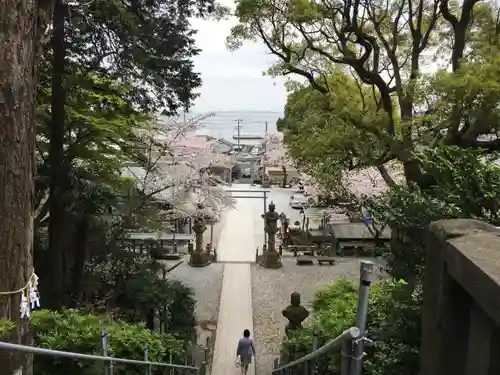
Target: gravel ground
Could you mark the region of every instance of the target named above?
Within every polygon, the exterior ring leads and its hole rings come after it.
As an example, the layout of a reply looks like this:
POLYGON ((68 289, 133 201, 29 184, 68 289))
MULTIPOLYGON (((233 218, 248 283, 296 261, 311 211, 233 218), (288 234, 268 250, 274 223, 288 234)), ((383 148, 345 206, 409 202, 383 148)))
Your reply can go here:
POLYGON ((206 267, 200 268, 194 268, 188 265, 186 261, 169 273, 169 276, 182 282, 192 287, 195 293, 195 297, 197 302, 196 313, 198 322, 217 322, 218 309, 219 305, 224 265, 222 264, 214 263, 206 267))
MULTIPOLYGON (((210 365, 215 337, 223 276, 224 264, 214 263, 206 267, 200 268, 195 268, 188 265, 189 255, 187 255, 182 258, 184 262, 168 273, 169 277, 176 279, 193 288, 197 303, 196 307, 197 327, 196 327, 198 335, 197 340, 198 345, 205 347, 208 342, 209 354, 209 365, 210 365)), ((214 243, 217 244, 222 229, 223 219, 221 223, 214 225, 214 243)), ((210 242, 210 233, 208 229, 204 235, 204 246, 210 242)), ((204 354, 199 353, 195 355, 196 361, 204 361, 204 354)))
POLYGON ((298 291, 301 295, 301 302, 308 310, 315 292, 320 288, 334 281, 342 276, 355 280, 359 279, 359 265, 360 259, 339 258, 334 266, 323 265, 297 266, 294 258, 283 258, 283 267, 278 270, 271 270, 256 266, 252 266, 252 298, 254 322, 254 334, 257 354, 256 358, 258 374, 268 374, 275 358, 279 357, 281 343, 285 333, 285 327, 288 321, 283 317, 281 312, 290 302, 290 294, 298 291))
MULTIPOLYGON (((208 322, 216 324, 217 320, 224 266, 223 264, 214 263, 206 267, 195 268, 188 265, 189 255, 183 257, 184 262, 169 273, 169 276, 178 280, 192 287, 195 293, 195 297, 197 301, 196 311, 198 322, 208 322)), ((222 229, 223 219, 219 224, 214 225, 214 243, 217 244, 222 229)), ((204 246, 210 242, 209 228, 204 234, 204 246)))

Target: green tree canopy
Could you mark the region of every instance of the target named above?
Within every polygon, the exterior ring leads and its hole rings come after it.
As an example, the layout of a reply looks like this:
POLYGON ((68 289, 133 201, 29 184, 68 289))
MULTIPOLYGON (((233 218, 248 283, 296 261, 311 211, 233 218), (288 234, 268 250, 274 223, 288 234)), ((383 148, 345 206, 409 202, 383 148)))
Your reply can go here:
MULTIPOLYGON (((120 171, 124 163, 137 162, 144 159, 140 138, 135 134, 150 118, 133 108, 126 96, 134 89, 128 85, 115 80, 99 72, 84 72, 77 64, 68 64, 66 80, 67 87, 65 133, 64 162, 67 172, 86 180, 118 187, 124 182, 120 177, 120 171)), ((39 219, 46 216, 48 210, 46 197, 48 193, 50 167, 48 157, 50 149, 49 140, 51 120, 51 66, 47 60, 42 60, 41 75, 37 98, 37 138, 38 176, 36 186, 37 203, 43 207, 38 207, 39 219)))
POLYGON ((276 0, 239 0, 236 13, 240 23, 233 28, 228 40, 229 48, 238 48, 246 40, 261 40, 267 47, 268 51, 277 57, 278 61, 268 72, 273 75, 298 76, 307 80, 311 88, 325 95, 338 90, 338 85, 328 78, 333 67, 342 67, 351 73, 370 91, 377 103, 376 110, 384 112, 384 135, 380 138, 380 128, 366 128, 363 122, 354 125, 369 139, 372 135, 384 142, 390 137, 389 150, 385 161, 395 158, 403 163, 406 178, 423 186, 430 183, 413 152, 421 146, 421 133, 426 129, 433 131, 425 134, 427 144, 447 143, 468 147, 498 148, 497 142, 481 139, 482 134, 495 132, 499 125, 495 120, 496 82, 500 82, 500 78, 494 71, 497 63, 494 51, 498 50, 498 31, 495 6, 478 1, 468 0, 459 4, 446 0, 421 1, 357 2, 346 0, 340 2, 297 0, 292 1, 276 0), (429 80, 423 72, 423 67, 431 62, 430 54, 451 67, 451 72, 441 73, 429 80), (449 92, 451 84, 456 89, 454 95, 442 96, 443 90, 449 92), (479 62, 483 64, 481 74, 471 75, 474 70, 480 67, 479 62), (465 80, 471 85, 458 85, 465 80))
POLYGON ((347 169, 361 168, 368 165, 375 165, 382 168, 389 149, 390 139, 386 134, 384 129, 386 118, 385 113, 377 110, 377 102, 369 88, 356 80, 349 74, 338 70, 326 78, 331 89, 327 94, 323 94, 309 85, 299 85, 289 94, 285 108, 284 118, 278 120, 278 129, 284 133, 284 140, 288 147, 291 156, 305 169, 311 172, 317 179, 326 174, 334 178, 340 178, 341 172, 347 169))
POLYGON ((77 62, 82 68, 91 71, 102 71, 113 78, 129 83, 132 89, 128 94, 128 98, 144 110, 149 111, 162 110, 169 114, 175 114, 178 110, 188 107, 196 96, 194 90, 202 84, 199 74, 195 72, 192 58, 200 52, 193 41, 195 33, 188 18, 196 15, 205 16, 214 9, 214 0, 185 0, 173 2, 168 0, 135 0, 128 2, 113 0, 96 0, 94 1, 77 1, 70 7, 69 20, 66 30, 68 59, 77 62))

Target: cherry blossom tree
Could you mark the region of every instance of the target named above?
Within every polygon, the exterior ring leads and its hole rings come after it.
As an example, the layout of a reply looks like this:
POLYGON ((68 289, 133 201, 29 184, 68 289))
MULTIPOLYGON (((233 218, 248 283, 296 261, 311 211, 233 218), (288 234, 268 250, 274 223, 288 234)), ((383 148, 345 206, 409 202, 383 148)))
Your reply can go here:
POLYGON ((225 156, 217 154, 213 151, 215 140, 210 137, 197 135, 197 131, 201 128, 200 122, 211 115, 193 117, 184 121, 169 120, 167 124, 154 122, 141 131, 140 137, 144 146, 141 154, 144 158, 138 164, 126 166, 123 172, 124 176, 133 178, 135 182, 135 189, 139 196, 139 203, 136 207, 140 209, 151 203, 156 203, 170 215, 181 216, 192 216, 200 213, 216 221, 222 208, 233 205, 233 199, 226 194, 220 180, 210 174, 210 166, 215 162, 220 163, 225 156))
POLYGON ((283 141, 283 135, 280 133, 274 133, 266 136, 266 151, 263 157, 263 165, 267 167, 278 167, 282 168, 283 172, 283 180, 282 184, 284 188, 287 184, 288 171, 292 169, 296 169, 293 161, 289 156, 285 145, 283 141))
MULTIPOLYGON (((371 167, 355 171, 349 171, 344 173, 343 182, 346 188, 358 199, 365 199, 363 198, 378 196, 387 191, 389 187, 382 176, 376 168, 371 167)), ((396 163, 388 163, 385 167, 386 172, 387 172, 392 180, 396 183, 400 183, 404 182, 404 176, 402 168, 396 163)))

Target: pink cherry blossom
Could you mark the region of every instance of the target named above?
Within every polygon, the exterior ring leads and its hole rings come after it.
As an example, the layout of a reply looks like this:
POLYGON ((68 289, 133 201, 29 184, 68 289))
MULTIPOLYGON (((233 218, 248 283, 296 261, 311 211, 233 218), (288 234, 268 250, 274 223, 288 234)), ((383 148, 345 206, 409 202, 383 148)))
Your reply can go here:
POLYGON ((219 185, 220 181, 208 172, 210 166, 217 164, 231 165, 230 157, 216 154, 213 147, 216 141, 211 137, 195 134, 199 127, 200 118, 194 118, 182 123, 172 120, 166 124, 153 123, 139 134, 144 145, 143 152, 147 159, 141 163, 124 168, 123 175, 134 179, 137 187, 144 199, 158 200, 170 203, 176 211, 183 215, 191 216, 197 212, 200 206, 204 207, 205 214, 217 218, 220 210, 226 206, 234 205, 233 199, 229 197, 219 185))

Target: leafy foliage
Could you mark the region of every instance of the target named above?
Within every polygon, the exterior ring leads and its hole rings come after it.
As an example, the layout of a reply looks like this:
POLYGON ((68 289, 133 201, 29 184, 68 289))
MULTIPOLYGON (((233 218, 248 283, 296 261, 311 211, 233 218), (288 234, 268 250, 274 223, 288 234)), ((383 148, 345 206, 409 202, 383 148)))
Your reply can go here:
POLYGON ((279 130, 284 132, 285 140, 293 157, 309 166, 321 164, 331 164, 335 162, 339 168, 352 168, 354 164, 370 162, 379 157, 384 145, 379 139, 366 133, 363 129, 368 128, 382 133, 385 120, 382 113, 377 113, 375 100, 355 79, 339 71, 327 78, 331 91, 325 95, 315 90, 309 86, 301 87, 290 94, 285 107, 285 115, 283 119, 278 120, 279 130))
MULTIPOLYGON (((37 154, 39 174, 36 183, 37 212, 36 225, 36 252, 35 257, 37 269, 59 274, 65 296, 58 295, 52 307, 88 305, 92 294, 82 289, 86 275, 85 265, 95 257, 105 257, 119 250, 116 242, 125 227, 135 227, 159 222, 165 210, 171 211, 190 198, 183 196, 175 202, 152 194, 145 195, 134 177, 123 173, 131 166, 147 171, 156 181, 155 192, 164 192, 173 187, 178 189, 193 185, 191 178, 171 168, 169 163, 155 164, 157 151, 170 155, 173 148, 171 144, 161 144, 156 137, 165 135, 171 142, 185 138, 187 132, 199 124, 192 120, 187 126, 164 124, 155 124, 154 134, 149 134, 154 119, 150 114, 161 110, 173 115, 181 108, 188 108, 195 96, 194 89, 201 84, 198 74, 193 72, 192 57, 199 52, 194 45, 192 29, 188 17, 208 15, 215 5, 212 1, 190 0, 172 3, 165 0, 124 2, 110 1, 72 2, 65 27, 66 58, 63 71, 55 71, 53 51, 49 48, 45 49, 40 65, 40 81, 37 94, 37 154), (64 213, 58 212, 60 229, 56 231, 59 245, 48 251, 47 224, 51 219, 49 209, 49 183, 54 167, 49 164, 49 153, 54 149, 49 140, 54 129, 51 125, 53 111, 52 94, 54 79, 61 75, 65 99, 63 160, 58 161, 66 182, 59 194, 52 195, 52 199, 63 203, 64 213), (61 263, 63 270, 53 269, 53 265, 61 263)), ((217 186, 202 189, 207 200, 217 194, 217 186)), ((191 166, 190 173, 200 178, 200 163, 191 166)), ((208 185, 206 181, 198 182, 197 187, 208 185)), ((107 261, 120 262, 112 255, 107 261)), ((186 313, 186 320, 192 319, 192 314, 186 313)), ((51 290, 42 290, 52 297, 51 290)), ((116 294, 124 295, 123 289, 116 294)))
POLYGON ((94 311, 112 311, 114 316, 133 322, 144 322, 144 317, 158 317, 161 324, 157 324, 153 321, 148 321, 149 328, 158 330, 162 327, 169 332, 177 335, 187 341, 192 340, 196 323, 195 312, 196 303, 192 289, 175 280, 162 279, 157 276, 162 269, 161 265, 145 257, 129 255, 124 253, 118 253, 114 256, 99 260, 97 259, 88 267, 85 282, 85 290, 92 292, 84 299, 92 302, 94 311))
POLYGON ((454 146, 423 150, 417 155, 425 173, 432 177, 432 184, 425 189, 413 184, 395 186, 380 198, 370 200, 365 203, 376 220, 387 224, 404 234, 404 240, 408 246, 393 246, 389 258, 389 270, 394 277, 412 280, 421 278, 425 259, 425 253, 423 245, 424 231, 432 221, 450 218, 470 218, 485 221, 495 225, 500 225, 499 213, 500 203, 500 167, 496 164, 497 154, 486 154, 480 150, 465 150, 454 146))
MULTIPOLYGON (((59 313, 46 310, 33 311, 30 323, 36 346, 44 348, 89 354, 102 355, 101 342, 101 333, 103 329, 107 331, 108 349, 109 356, 140 360, 144 358, 144 345, 148 344, 148 356, 151 361, 160 362, 168 362, 170 353, 178 362, 184 355, 184 348, 181 341, 169 334, 154 333, 140 325, 130 324, 117 320, 112 320, 102 317, 82 314, 76 310, 66 310, 59 313)), ((102 370, 102 364, 91 361, 60 359, 48 357, 36 356, 34 365, 35 375, 56 375, 60 374, 89 375, 102 370)), ((115 364, 114 369, 116 374, 130 375, 143 373, 145 369, 137 366, 115 364)))
MULTIPOLYGON (((64 131, 64 159, 60 160, 66 181, 61 193, 52 197, 64 203, 63 227, 56 232, 63 245, 58 247, 58 256, 64 259, 60 282, 63 286, 64 298, 56 307, 69 306, 134 323, 144 324, 152 331, 169 331, 185 344, 193 340, 195 321, 193 291, 179 282, 158 276, 162 268, 148 257, 139 257, 120 251, 124 228, 158 223, 165 212, 170 213, 192 197, 183 195, 174 201, 170 199, 170 189, 185 190, 194 187, 203 192, 204 204, 210 206, 219 188, 202 177, 201 169, 211 162, 208 150, 177 151, 176 144, 199 127, 199 118, 183 123, 178 122, 161 124, 150 115, 160 110, 169 115, 188 107, 195 97, 194 89, 201 84, 199 75, 193 72, 192 57, 197 54, 188 17, 206 15, 215 5, 212 1, 194 0, 174 2, 157 0, 126 3, 111 1, 72 2, 65 28, 66 57, 63 71, 54 71, 52 50, 47 47, 40 61, 40 78, 37 95, 37 157, 39 174, 36 183, 37 212, 35 250, 35 262, 43 280, 49 280, 53 265, 53 253, 48 248, 47 224, 50 220, 48 196, 52 166, 50 162, 53 103, 53 79, 62 73, 65 96, 64 131), (142 169, 155 184, 149 183, 152 193, 138 183, 138 178, 124 173, 132 167, 142 169), (173 165, 189 165, 189 175, 179 172, 173 165)), ((41 285, 43 294, 51 296, 50 284, 41 285)))
MULTIPOLYGON (((404 279, 409 285, 393 287, 396 294, 375 292, 370 310, 369 335, 378 341, 368 359, 366 369, 370 374, 418 374, 417 352, 420 329, 420 286, 425 256, 423 245, 424 231, 432 220, 451 218, 475 218, 497 225, 499 208, 497 152, 500 148, 498 133, 500 123, 498 114, 500 73, 498 69, 499 10, 497 5, 480 1, 395 1, 377 2, 329 1, 239 0, 236 13, 239 20, 228 38, 229 48, 238 48, 247 40, 260 40, 278 60, 266 74, 298 78, 308 84, 292 83, 284 118, 279 124, 285 133, 285 140, 293 156, 328 190, 338 191, 340 177, 349 169, 368 166, 377 168, 390 189, 386 194, 363 203, 371 212, 375 222, 390 225, 392 232, 391 250, 388 256, 388 271, 396 280, 404 279), (406 184, 398 185, 384 167, 392 159, 402 166, 406 184), (423 72, 433 58, 443 69, 428 75, 423 72), (360 88, 357 94, 341 74, 351 75, 360 88), (371 93, 370 106, 360 106, 360 93, 371 93)), ((353 323, 354 290, 352 286, 338 285, 330 290, 331 295, 318 295, 313 320, 329 332, 323 339, 334 337, 353 323)), ((306 331, 286 344, 292 349, 298 344, 302 353, 310 349, 311 333, 306 331)), ((329 357, 320 364, 323 373, 336 373, 339 358, 329 357)))
MULTIPOLYGON (((340 1, 340 3, 272 0, 251 1, 240 0, 236 12, 239 22, 232 30, 227 42, 230 48, 238 48, 247 40, 261 40, 278 61, 269 69, 268 74, 305 79, 308 85, 305 91, 296 84, 292 85, 294 93, 289 100, 289 105, 315 113, 303 125, 305 135, 309 129, 313 135, 318 128, 323 135, 322 139, 314 139, 314 145, 294 153, 303 159, 314 158, 327 148, 322 145, 332 146, 326 154, 328 164, 345 164, 345 158, 377 167, 383 166, 389 160, 396 159, 403 164, 406 179, 424 188, 429 180, 425 178, 418 159, 413 158, 413 152, 424 144, 432 147, 443 144, 494 150, 499 147, 496 141, 499 75, 497 71, 498 31, 498 7, 478 1, 458 3, 447 1, 388 1, 382 5, 375 1, 362 2, 340 1), (341 88, 337 79, 331 79, 341 71, 359 81, 360 93, 371 93, 370 105, 359 106, 359 94, 354 94, 348 84, 341 88), (429 54, 451 66, 451 70, 429 75, 423 73, 423 67, 430 62, 429 54), (344 119, 339 119, 343 99, 351 120, 346 133, 339 131, 339 126, 345 124, 344 119), (371 152, 366 159, 353 152, 352 142, 359 149, 371 152), (333 125, 323 132, 321 125, 331 116, 333 125), (333 95, 339 105, 324 106, 333 95), (319 93, 315 98, 307 97, 307 90, 319 93), (337 144, 331 143, 331 139, 340 139, 337 144), (301 91, 302 103, 296 98, 301 91), (338 149, 340 155, 331 155, 338 149), (339 137, 341 133, 352 137, 339 137), (377 126, 367 126, 371 121, 377 126)), ((288 137, 290 149, 297 149, 299 142, 308 140, 288 137)), ((388 184, 393 183, 384 172, 384 178, 388 184)))
POLYGON ((419 122, 418 131, 424 139, 437 139, 447 135, 446 143, 469 147, 495 148, 494 138, 493 134, 497 131, 500 118, 498 107, 500 100, 500 71, 498 67, 498 56, 496 55, 476 56, 478 61, 472 61, 462 64, 460 69, 452 74, 443 69, 425 78, 419 90, 422 104, 429 108, 426 115, 419 122), (450 121, 455 121, 461 125, 450 127, 450 121))
MULTIPOLYGON (((418 373, 418 356, 420 328, 420 316, 421 296, 419 292, 409 293, 404 282, 381 281, 374 284, 371 289, 367 325, 367 336, 374 341, 374 346, 370 348, 365 363, 365 372, 370 375, 398 375, 402 373, 413 375, 418 373)), ((284 349, 298 357, 311 351, 313 331, 312 326, 319 327, 318 336, 321 345, 355 324, 355 314, 357 294, 357 286, 345 279, 340 279, 328 287, 316 293, 312 306, 313 310, 310 328, 299 331, 284 343, 284 349)), ((340 354, 333 354, 322 357, 317 363, 318 374, 339 373, 340 359, 340 354)))
POLYGON ((169 114, 175 114, 180 109, 188 108, 196 96, 194 90, 201 85, 199 74, 194 72, 192 58, 200 52, 195 45, 193 37, 195 33, 190 24, 189 17, 208 14, 214 7, 214 0, 186 0, 174 2, 164 0, 123 2, 119 1, 96 0, 96 1, 78 1, 71 7, 70 22, 67 26, 68 58, 90 71, 104 71, 112 78, 122 80, 126 76, 133 89, 128 96, 130 100, 148 112, 163 110, 169 114))
MULTIPOLYGON (((36 345, 89 353, 98 353, 100 329, 106 327, 110 335, 110 351, 112 355, 142 359, 142 345, 148 343, 150 360, 165 361, 170 352, 175 362, 180 360, 187 342, 192 339, 195 321, 193 291, 177 282, 159 278, 149 259, 137 268, 123 269, 117 255, 120 249, 117 239, 122 235, 131 202, 128 192, 138 193, 134 181, 121 175, 128 164, 144 165, 147 160, 146 145, 139 134, 159 111, 172 115, 183 109, 188 109, 196 96, 195 89, 201 85, 199 74, 194 72, 192 58, 198 53, 189 17, 204 16, 215 8, 213 0, 180 0, 86 1, 50 2, 32 12, 13 12, 28 25, 34 23, 39 26, 19 43, 30 44, 31 55, 12 68, 33 72, 40 82, 27 81, 30 87, 37 87, 35 109, 28 96, 11 105, 20 108, 28 104, 27 113, 36 113, 38 175, 35 184, 35 229, 27 220, 28 234, 34 232, 35 266, 42 274, 42 292, 52 307, 74 306, 83 311, 99 310, 100 305, 107 308, 99 312, 114 318, 123 318, 133 322, 146 322, 148 328, 80 313, 73 309, 60 312, 37 311, 31 323, 36 345), (162 314, 163 322, 172 334, 166 335, 156 334, 155 315, 162 314), (101 276, 110 282, 102 282, 93 284, 89 279, 101 276), (54 27, 46 28, 54 15, 54 27), (50 238, 47 238, 47 222, 50 222, 50 238), (93 290, 85 289, 90 285, 98 285, 93 290), (106 274, 106 265, 113 269, 106 274)), ((97 369, 92 365, 81 362, 39 359, 36 368, 38 374, 95 374, 97 369)), ((23 157, 30 166, 35 144, 25 143, 27 153, 23 157)), ((115 373, 140 374, 145 369, 116 368, 115 373)), ((11 325, 1 320, 0 331, 9 330, 11 325)), ((156 207, 148 201, 146 205, 153 211, 156 207)))
MULTIPOLYGON (((60 196, 71 206, 75 199, 72 193, 78 194, 77 191, 87 185, 107 185, 100 187, 116 194, 128 183, 119 176, 124 163, 139 159, 141 155, 137 152, 139 140, 132 129, 140 129, 149 118, 134 109, 126 98, 131 89, 128 85, 119 83, 102 73, 85 73, 76 64, 68 65, 65 134, 65 158, 64 162, 70 183, 65 196, 60 196)), ((37 139, 38 175, 36 183, 36 196, 38 200, 38 221, 48 218, 48 202, 45 198, 48 194, 50 170, 48 158, 51 115, 51 68, 47 60, 42 60, 41 81, 38 87, 37 104, 37 139)))
POLYGON ((4 336, 9 334, 9 333, 15 326, 13 322, 7 319, 1 318, 0 319, 0 338, 2 338, 4 336))
POLYGON ((285 116, 277 122, 278 129, 284 133, 284 140, 292 157, 305 170, 328 192, 333 191, 340 196, 348 196, 347 191, 342 191, 344 171, 361 168, 371 165, 382 166, 385 161, 389 149, 390 139, 385 136, 384 128, 386 120, 383 113, 377 111, 377 104, 372 94, 350 75, 338 70, 326 78, 331 89, 329 93, 323 94, 310 86, 298 86, 289 94, 285 108, 285 116))

